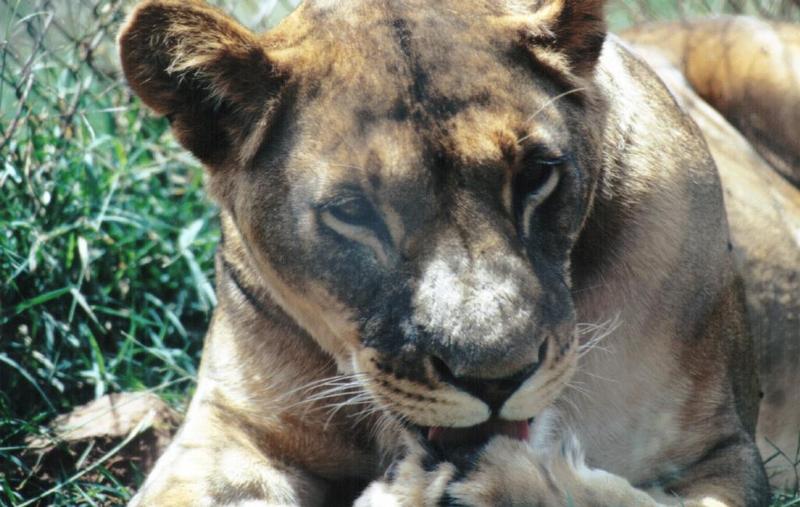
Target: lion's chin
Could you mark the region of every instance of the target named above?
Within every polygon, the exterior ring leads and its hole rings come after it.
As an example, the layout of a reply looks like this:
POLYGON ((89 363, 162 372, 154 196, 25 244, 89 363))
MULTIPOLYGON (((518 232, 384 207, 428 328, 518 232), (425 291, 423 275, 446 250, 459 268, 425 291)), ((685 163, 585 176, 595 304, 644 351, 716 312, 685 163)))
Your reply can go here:
POLYGON ((526 441, 529 436, 529 421, 508 421, 497 418, 493 418, 479 425, 465 428, 433 427, 428 428, 427 438, 431 443, 445 447, 469 445, 481 445, 496 435, 502 435, 519 440, 526 441))

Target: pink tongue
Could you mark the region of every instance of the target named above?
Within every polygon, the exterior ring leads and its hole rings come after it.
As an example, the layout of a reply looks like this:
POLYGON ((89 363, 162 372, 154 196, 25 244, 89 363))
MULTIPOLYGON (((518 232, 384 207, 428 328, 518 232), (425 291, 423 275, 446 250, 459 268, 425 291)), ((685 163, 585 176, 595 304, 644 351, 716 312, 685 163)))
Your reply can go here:
POLYGON ((429 428, 427 437, 429 441, 447 445, 448 444, 455 444, 472 443, 484 441, 495 435, 503 435, 517 440, 526 441, 529 436, 529 425, 527 421, 508 421, 497 419, 492 419, 482 424, 466 428, 433 427, 429 428))

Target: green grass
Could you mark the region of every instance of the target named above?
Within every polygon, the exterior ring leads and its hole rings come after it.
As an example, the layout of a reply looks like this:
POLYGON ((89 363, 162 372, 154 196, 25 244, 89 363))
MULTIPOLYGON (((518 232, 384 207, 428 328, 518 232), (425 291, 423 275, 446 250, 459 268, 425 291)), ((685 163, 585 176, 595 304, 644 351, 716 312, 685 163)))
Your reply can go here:
MULTIPOLYGON (((0 35, 9 42, 0 51, 0 403, 0 505, 105 505, 125 502, 142 477, 134 468, 123 480, 107 460, 118 448, 82 449, 45 465, 25 450, 27 438, 48 435, 47 425, 56 415, 107 393, 152 390, 180 411, 192 392, 202 339, 213 304, 213 254, 219 234, 215 210, 204 195, 202 170, 174 142, 166 122, 147 113, 121 82, 113 62, 113 35, 122 17, 124 4, 111 0, 76 2, 58 1, 0 0, 0 35)), ((289 2, 281 2, 258 22, 264 26, 275 22, 292 7, 289 2)), ((634 17, 628 8, 611 11, 615 25, 624 24, 634 17)), ((650 2, 659 15, 672 16, 668 2, 650 2)), ((258 12, 255 4, 235 2, 243 16, 258 12)), ((800 496, 776 499, 776 506, 800 505, 800 496)))
MULTIPOLYGON (((191 392, 202 338, 214 302, 212 273, 213 255, 218 236, 215 209, 204 196, 202 170, 173 141, 166 122, 145 112, 119 79, 87 65, 85 52, 49 26, 44 50, 31 51, 29 34, 46 27, 47 17, 25 2, 5 3, 7 17, 1 20, 8 39, 19 43, 2 54, 0 139, 4 139, 18 110, 21 121, 0 154, 0 504, 16 505, 66 481, 76 473, 74 463, 64 462, 44 476, 33 456, 23 454, 26 437, 48 434, 45 426, 54 416, 106 393, 152 389, 180 409, 191 392), (32 55, 29 90, 24 66, 32 55)), ((75 480, 40 502, 49 505, 104 504, 125 502, 131 494, 127 486, 116 482, 110 471, 100 465, 90 479, 75 480)), ((95 65, 112 66, 102 61, 113 48, 110 28, 95 56, 95 65)), ((95 20, 94 27, 120 22, 120 11, 95 20)))

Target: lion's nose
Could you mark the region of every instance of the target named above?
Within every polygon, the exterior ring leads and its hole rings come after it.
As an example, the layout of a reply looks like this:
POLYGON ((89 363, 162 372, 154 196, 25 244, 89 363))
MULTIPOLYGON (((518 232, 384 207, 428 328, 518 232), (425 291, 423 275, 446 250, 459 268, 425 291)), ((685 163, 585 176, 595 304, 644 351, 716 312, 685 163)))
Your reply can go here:
POLYGON ((545 340, 540 346, 538 360, 517 370, 511 375, 500 378, 482 378, 474 376, 457 376, 444 360, 435 356, 431 358, 433 366, 442 379, 452 385, 469 393, 487 403, 494 414, 498 413, 507 399, 529 378, 536 372, 545 359, 549 340, 545 340))

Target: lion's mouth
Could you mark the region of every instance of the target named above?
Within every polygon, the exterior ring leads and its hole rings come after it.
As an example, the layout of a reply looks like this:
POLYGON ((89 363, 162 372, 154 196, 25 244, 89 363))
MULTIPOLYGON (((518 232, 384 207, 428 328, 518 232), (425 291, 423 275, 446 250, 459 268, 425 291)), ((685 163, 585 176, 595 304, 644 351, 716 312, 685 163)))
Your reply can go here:
POLYGON ((509 421, 497 418, 492 418, 479 425, 464 428, 444 427, 429 427, 425 434, 429 442, 442 450, 455 449, 476 449, 481 447, 493 437, 501 435, 517 440, 528 441, 530 421, 509 421))

